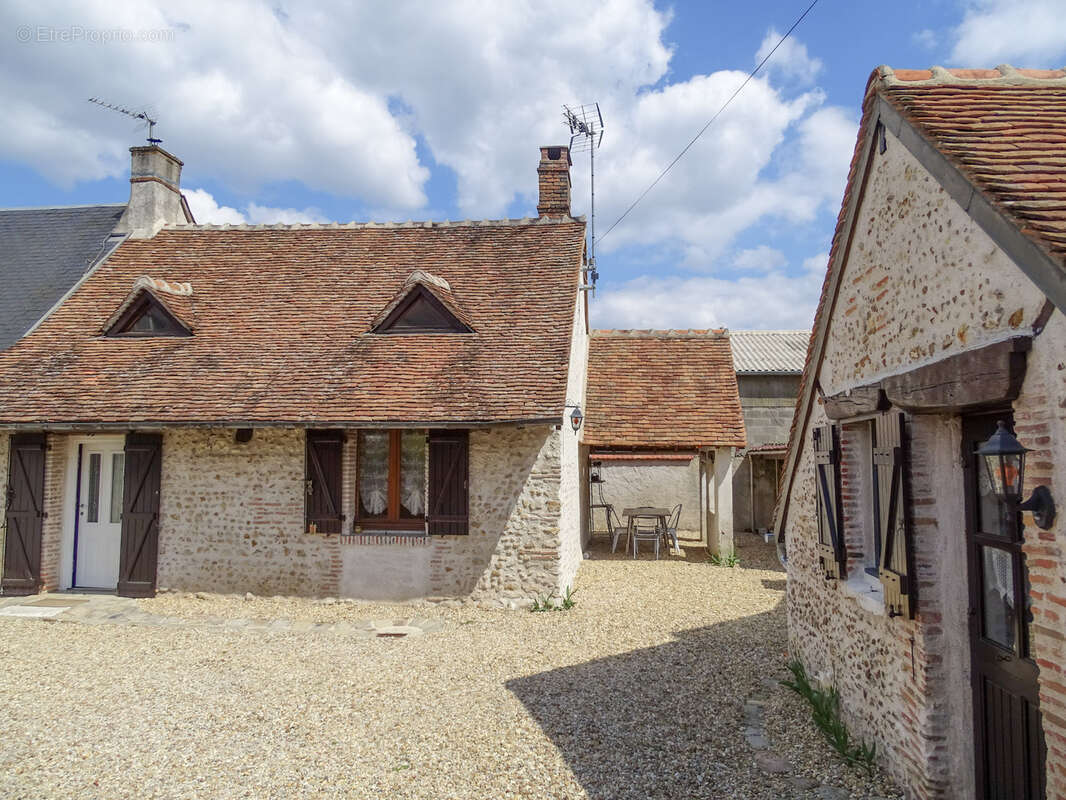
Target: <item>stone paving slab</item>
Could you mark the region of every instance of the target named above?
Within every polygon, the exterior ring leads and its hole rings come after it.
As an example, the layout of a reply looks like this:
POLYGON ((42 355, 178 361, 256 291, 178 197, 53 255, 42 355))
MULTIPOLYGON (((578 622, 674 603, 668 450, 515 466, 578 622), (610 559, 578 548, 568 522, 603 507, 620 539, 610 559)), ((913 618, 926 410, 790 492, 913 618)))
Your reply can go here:
POLYGON ((276 632, 343 635, 361 639, 380 638, 411 638, 442 631, 444 627, 443 621, 422 617, 406 619, 374 619, 316 623, 307 620, 230 618, 211 616, 192 618, 156 615, 141 610, 134 599, 103 594, 51 593, 26 597, 0 598, 0 616, 49 619, 56 621, 94 625, 108 625, 166 627, 263 633, 276 632))

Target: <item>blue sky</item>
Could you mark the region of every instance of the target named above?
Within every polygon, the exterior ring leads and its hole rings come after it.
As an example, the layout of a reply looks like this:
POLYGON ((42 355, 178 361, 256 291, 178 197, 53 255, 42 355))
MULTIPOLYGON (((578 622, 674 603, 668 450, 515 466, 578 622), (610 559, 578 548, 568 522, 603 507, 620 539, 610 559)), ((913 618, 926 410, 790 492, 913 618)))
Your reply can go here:
MULTIPOLYGON (((560 105, 600 101, 607 128, 597 159, 597 225, 601 234, 680 150, 806 6, 808 0, 743 3, 606 0, 602 2, 412 2, 317 5, 251 2, 168 4, 151 0, 69 3, 0 2, 0 95, 7 113, 0 135, 0 205, 8 207, 124 201, 128 195, 128 147, 144 138, 133 121, 88 104, 89 95, 156 111, 164 146, 186 162, 182 183, 200 222, 493 218, 535 215, 537 146, 565 141, 560 105)), ((873 67, 992 66, 1007 61, 1019 66, 1050 67, 1066 64, 1066 17, 1055 0, 932 0, 891 4, 821 0, 788 42, 680 163, 597 248, 601 281, 592 308, 594 325, 617 327, 804 327, 810 323, 850 157, 863 89, 873 67)), ((574 212, 588 207, 587 154, 574 157, 574 212)))

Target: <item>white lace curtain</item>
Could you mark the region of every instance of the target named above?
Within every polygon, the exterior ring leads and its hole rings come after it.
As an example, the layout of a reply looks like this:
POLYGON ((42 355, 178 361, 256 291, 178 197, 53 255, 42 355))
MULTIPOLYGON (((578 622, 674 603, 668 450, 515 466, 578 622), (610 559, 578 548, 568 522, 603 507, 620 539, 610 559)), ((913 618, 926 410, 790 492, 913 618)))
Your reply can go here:
POLYGON ((413 431, 402 434, 401 473, 401 503, 405 514, 416 517, 423 516, 425 508, 425 434, 419 431, 413 431))
MULTIPOLYGON (((362 507, 370 516, 382 516, 388 512, 388 482, 390 437, 388 431, 365 431, 360 436, 360 457, 359 496, 362 507)), ((411 431, 402 433, 400 460, 400 499, 404 516, 421 517, 425 511, 425 433, 420 431, 411 431)))
POLYGON ((366 512, 373 516, 379 516, 386 513, 388 505, 388 481, 389 435, 386 431, 376 432, 364 432, 360 437, 360 445, 362 449, 360 456, 359 494, 361 503, 366 512))

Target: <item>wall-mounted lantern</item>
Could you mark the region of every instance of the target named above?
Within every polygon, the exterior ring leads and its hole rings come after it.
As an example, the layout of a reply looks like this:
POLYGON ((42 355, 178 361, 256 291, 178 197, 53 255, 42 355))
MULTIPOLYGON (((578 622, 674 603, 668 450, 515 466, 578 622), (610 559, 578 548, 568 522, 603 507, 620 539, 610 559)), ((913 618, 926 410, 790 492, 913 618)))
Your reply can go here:
POLYGON ((1055 506, 1049 489, 1043 485, 1036 487, 1028 501, 1021 503, 1025 461, 1027 450, 1008 429, 1006 423, 1000 419, 997 423, 997 431, 976 451, 982 458, 997 499, 1009 508, 1019 511, 1031 511, 1036 524, 1043 530, 1050 530, 1055 518, 1055 506))
POLYGON ((572 427, 575 433, 580 429, 584 418, 580 406, 574 405, 572 413, 570 415, 570 419, 572 427))

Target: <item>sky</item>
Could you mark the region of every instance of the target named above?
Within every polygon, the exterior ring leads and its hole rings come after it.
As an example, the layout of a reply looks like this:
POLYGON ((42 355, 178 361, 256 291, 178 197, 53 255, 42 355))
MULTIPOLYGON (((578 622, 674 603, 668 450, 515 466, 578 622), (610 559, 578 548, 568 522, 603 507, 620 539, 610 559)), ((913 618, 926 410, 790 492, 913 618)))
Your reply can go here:
MULTIPOLYGON (((0 0, 0 100, 6 115, 0 130, 0 208, 119 202, 128 199, 129 147, 144 142, 138 122, 87 102, 90 96, 156 115, 162 146, 183 160, 182 188, 198 222, 242 223, 472 219, 536 216, 538 146, 568 142, 562 106, 599 102, 606 130, 596 157, 596 252, 600 279, 589 309, 594 327, 782 329, 810 327, 852 153, 865 83, 876 66, 1061 67, 1066 63, 1066 18, 1060 0, 821 0, 760 72, 678 163, 610 234, 604 233, 708 121, 809 4, 810 0, 659 2, 648 0, 531 0, 326 3, 112 0, 72 3, 0 0)), ((576 153, 573 169, 573 214, 589 213, 589 154, 576 153)))

